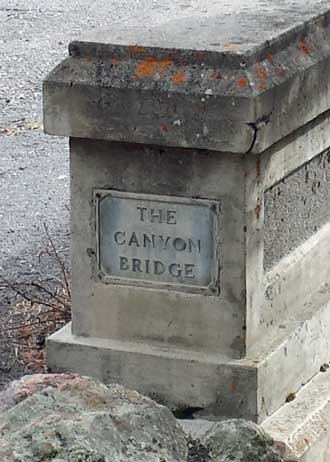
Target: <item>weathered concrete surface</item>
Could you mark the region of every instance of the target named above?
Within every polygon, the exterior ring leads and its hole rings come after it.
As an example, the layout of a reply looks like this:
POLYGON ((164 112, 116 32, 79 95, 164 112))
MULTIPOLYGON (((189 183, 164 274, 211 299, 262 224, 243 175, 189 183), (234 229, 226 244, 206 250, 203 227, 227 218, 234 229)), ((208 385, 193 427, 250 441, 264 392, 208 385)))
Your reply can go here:
MULTIPOLYGON (((158 395, 175 406, 198 406, 211 413, 260 421, 277 410, 292 391, 296 391, 317 372, 327 357, 330 327, 328 312, 329 291, 323 284, 328 278, 330 247, 328 224, 306 241, 264 278, 263 195, 269 181, 269 175, 292 144, 304 147, 306 127, 301 134, 289 138, 271 157, 265 152, 265 161, 256 157, 191 150, 165 148, 76 139, 71 139, 73 264, 73 335, 55 336, 50 341, 48 363, 54 370, 68 370, 94 375, 102 380, 121 381, 149 394, 156 386, 158 395), (212 296, 160 290, 155 290, 132 283, 128 285, 106 284, 98 277, 95 211, 85 204, 92 204, 94 192, 99 188, 169 197, 178 196, 188 199, 196 196, 219 202, 221 211, 219 233, 220 295, 212 296), (176 353, 183 350, 188 363, 179 385, 174 379, 183 367, 176 353), (150 365, 156 363, 157 353, 169 351, 169 359, 158 361, 156 375, 150 365), (136 369, 148 371, 143 378, 127 367, 129 353, 136 369), (189 363, 189 351, 198 358, 196 368, 189 363), (174 359, 172 374, 168 374, 170 358, 174 359), (93 359, 85 363, 82 358, 90 354, 93 359), (97 345, 103 353, 99 355, 92 345, 97 345), (149 358, 148 345, 155 348, 149 358), (104 367, 106 357, 112 366, 104 367), (293 289, 302 284, 298 294, 293 289), (207 355, 215 359, 209 364, 207 355), (223 367, 223 375, 216 370, 223 367), (320 258, 325 259, 320 269, 320 258), (207 386, 203 376, 208 376, 207 386)), ((308 157, 317 158, 321 144, 309 140, 310 151, 306 152, 300 147, 289 166, 294 170, 308 157)), ((311 130, 321 130, 327 119, 323 118, 321 124, 311 123, 311 130)), ((295 197, 300 197, 294 181, 290 190, 295 197)))
POLYGON ((19 381, 11 384, 0 396, 0 457, 2 462, 30 461, 35 462, 45 461, 64 462, 129 462, 159 462, 163 460, 170 462, 182 462, 187 460, 187 446, 184 433, 169 410, 138 394, 117 385, 107 386, 91 379, 72 375, 39 375, 25 377, 19 381))
POLYGON ((265 193, 264 251, 264 266, 266 271, 272 268, 276 263, 295 249, 313 235, 325 224, 330 220, 329 204, 330 200, 330 150, 321 153, 282 180, 265 193))
POLYGON ((107 31, 70 44, 70 56, 49 75, 44 84, 44 108, 46 133, 59 135, 197 148, 240 153, 261 152, 274 143, 330 108, 330 90, 328 82, 324 77, 329 71, 330 64, 328 42, 330 14, 327 2, 281 2, 266 3, 253 0, 238 3, 226 2, 221 7, 213 0, 206 0, 200 4, 188 6, 187 11, 180 11, 160 17, 156 9, 147 34, 137 17, 135 26, 122 24, 107 31), (95 82, 99 88, 97 101, 94 94, 95 82))
MULTIPOLYGON (((244 173, 241 156, 225 155, 180 149, 175 150, 153 147, 88 140, 71 139, 72 244, 73 330, 75 335, 124 340, 185 348, 204 349, 234 358, 242 357, 245 352, 245 285, 244 262, 245 257, 244 212, 244 173), (88 205, 97 189, 109 189, 144 194, 165 196, 170 202, 173 195, 192 202, 197 193, 199 198, 217 201, 220 207, 219 230, 216 237, 218 255, 216 263, 220 268, 220 292, 208 296, 163 289, 155 290, 132 283, 125 286, 118 284, 105 284, 99 277, 96 255, 97 243, 95 229, 95 213, 88 205)), ((198 234, 198 230, 191 229, 191 236, 198 234)))
POLYGON ((262 424, 262 428, 274 439, 277 450, 281 455, 285 461, 291 462, 295 461, 304 462, 328 462, 330 455, 330 385, 330 376, 328 363, 321 369, 325 372, 320 372, 313 380, 302 388, 293 401, 287 404, 273 416, 268 419, 262 424))
POLYGON ((261 266, 263 293, 260 314, 261 331, 271 331, 274 324, 283 324, 285 319, 298 316, 312 293, 316 293, 324 283, 327 283, 330 269, 330 259, 329 222, 325 223, 328 214, 322 197, 327 194, 327 160, 330 122, 329 111, 264 152, 260 159, 260 175, 262 183, 261 208, 265 222, 262 227, 262 246, 258 248, 263 262, 261 266), (316 187, 319 181, 323 192, 320 197, 311 179, 317 171, 316 187), (270 207, 276 203, 282 211, 282 215, 276 208, 270 207), (318 167, 318 159, 325 160, 325 168, 322 163, 318 167), (280 192, 279 196, 272 194, 272 190, 280 192), (285 190, 287 201, 281 199, 285 190), (301 173, 308 168, 307 177, 301 173), (277 263, 270 269, 272 259, 277 263), (281 231, 277 238, 276 229, 281 231), (281 249, 277 242, 281 239, 281 249), (285 256, 281 250, 285 248, 285 256), (268 271, 264 276, 265 267, 268 271), (297 201, 292 202, 294 196, 297 201), (303 214, 306 219, 302 220, 303 214), (301 226, 297 227, 298 221, 301 226))
POLYGON ((330 114, 330 110, 323 114, 306 125, 297 130, 291 137, 287 137, 280 141, 263 153, 260 158, 261 162, 260 166, 262 173, 262 180, 264 192, 271 188, 310 160, 328 150, 329 146, 330 114))
POLYGON ((76 336, 72 335, 71 325, 68 325, 47 340, 47 363, 51 372, 67 372, 76 371, 83 375, 90 375, 106 383, 114 383, 119 382, 125 386, 129 384, 133 388, 174 409, 199 408, 204 409, 208 415, 220 415, 228 417, 243 416, 253 420, 257 420, 257 399, 255 391, 257 387, 257 368, 251 363, 229 362, 221 355, 182 349, 166 346, 159 346, 115 340, 76 336))
POLYGON ((203 350, 175 348, 168 345, 155 345, 77 336, 72 335, 69 325, 48 339, 47 348, 47 362, 52 372, 77 372, 84 375, 91 375, 106 383, 120 382, 125 386, 130 386, 175 409, 196 407, 200 408, 198 415, 206 418, 223 417, 231 418, 240 417, 257 422, 261 422, 284 405, 288 396, 299 389, 313 377, 328 360, 330 331, 329 312, 329 290, 324 290, 311 299, 302 310, 298 319, 283 322, 280 326, 274 326, 268 337, 260 340, 249 353, 246 358, 234 361, 220 355, 203 350))

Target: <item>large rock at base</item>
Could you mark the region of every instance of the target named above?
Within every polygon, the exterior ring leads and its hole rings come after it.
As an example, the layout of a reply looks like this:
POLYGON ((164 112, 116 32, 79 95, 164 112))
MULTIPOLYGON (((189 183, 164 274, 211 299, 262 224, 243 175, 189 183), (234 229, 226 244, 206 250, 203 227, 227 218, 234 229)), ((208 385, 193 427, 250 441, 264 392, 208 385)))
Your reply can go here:
POLYGON ((254 423, 239 419, 218 422, 212 425, 208 422, 195 422, 183 424, 183 427, 190 436, 189 447, 189 460, 192 462, 283 462, 280 456, 275 452, 273 440, 258 426, 254 423))
POLYGON ((116 385, 106 386, 95 380, 74 375, 59 374, 27 376, 11 385, 0 394, 0 462, 9 462, 148 462, 181 462, 187 460, 187 446, 184 432, 168 409, 137 393, 116 385))
POLYGON ((7 462, 262 462, 283 462, 274 450, 273 441, 255 424, 242 420, 232 420, 214 423, 203 421, 182 421, 180 425, 167 408, 158 404, 136 392, 128 390, 118 385, 105 385, 93 379, 71 374, 30 375, 10 384, 0 395, 0 462, 7 462))

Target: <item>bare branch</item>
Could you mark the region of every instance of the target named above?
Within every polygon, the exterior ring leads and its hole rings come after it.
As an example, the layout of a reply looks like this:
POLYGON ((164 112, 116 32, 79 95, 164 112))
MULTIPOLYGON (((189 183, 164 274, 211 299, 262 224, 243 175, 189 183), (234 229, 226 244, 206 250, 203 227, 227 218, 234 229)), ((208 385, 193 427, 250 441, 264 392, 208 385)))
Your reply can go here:
POLYGON ((53 292, 49 290, 45 287, 37 283, 34 282, 30 284, 30 285, 37 288, 38 289, 42 292, 44 292, 57 301, 66 308, 69 309, 70 309, 71 306, 69 301, 68 301, 63 297, 60 296, 60 295, 53 292))
POLYGON ((68 282, 66 269, 65 266, 58 253, 55 245, 51 237, 47 227, 46 223, 44 223, 44 227, 45 231, 50 243, 62 272, 66 287, 68 294, 71 300, 71 294, 70 287, 68 282))
POLYGON ((2 277, 4 276, 0 276, 0 280, 1 279, 7 284, 9 288, 16 292, 19 295, 25 300, 29 302, 32 306, 37 304, 40 305, 46 306, 51 308, 55 311, 64 312, 64 310, 59 308, 55 303, 47 302, 41 299, 31 297, 18 288, 17 287, 17 286, 9 281, 7 281, 2 277))
MULTIPOLYGON (((30 327, 37 326, 37 325, 50 323, 50 320, 48 319, 44 320, 39 320, 38 322, 23 324, 18 327, 9 327, 5 329, 1 330, 0 329, 0 334, 3 333, 11 331, 18 330, 30 327)), ((52 322, 55 324, 59 324, 61 323, 60 320, 53 320, 52 322)), ((34 334, 28 333, 27 336, 33 335, 34 334)))

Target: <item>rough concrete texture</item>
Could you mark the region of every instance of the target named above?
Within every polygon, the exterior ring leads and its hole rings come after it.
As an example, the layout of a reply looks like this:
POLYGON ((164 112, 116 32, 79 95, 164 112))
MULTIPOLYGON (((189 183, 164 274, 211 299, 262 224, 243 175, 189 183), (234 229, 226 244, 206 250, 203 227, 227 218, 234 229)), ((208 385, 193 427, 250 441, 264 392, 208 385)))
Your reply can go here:
POLYGON ((290 136, 285 138, 277 143, 265 152, 261 157, 260 167, 262 178, 263 190, 267 191, 286 177, 318 155, 329 149, 330 115, 330 111, 327 111, 312 121, 300 128, 290 136))
MULTIPOLYGON (((245 352, 245 256, 244 171, 241 156, 203 152, 196 150, 174 149, 77 139, 71 139, 72 248, 72 283, 73 333, 77 335, 153 344, 171 347, 201 349, 235 358, 243 356, 245 352), (95 208, 90 206, 95 189, 113 190, 144 194, 165 196, 171 201, 176 196, 194 202, 192 198, 211 199, 220 203, 219 232, 216 236, 218 257, 215 263, 220 266, 220 295, 195 294, 173 290, 151 290, 147 287, 141 287, 133 281, 129 285, 107 284, 98 278, 99 271, 96 258, 97 250, 95 227, 95 208)), ((192 236, 198 235, 199 230, 191 229, 192 236)))
POLYGON ((174 462, 182 462, 187 460, 187 445, 183 431, 167 408, 158 405, 149 399, 116 385, 107 386, 91 379, 70 375, 41 375, 25 377, 17 382, 12 383, 9 388, 0 394, 0 458, 2 462, 38 462, 42 461, 63 462, 159 462, 163 461, 174 462))
POLYGON ((330 218, 329 204, 330 200, 330 151, 327 150, 302 166, 297 170, 283 179, 269 190, 265 192, 264 200, 265 204, 264 243, 264 267, 266 271, 319 230, 330 218))
POLYGON ((259 340, 247 357, 240 360, 230 361, 221 355, 164 346, 156 347, 155 345, 73 336, 70 324, 47 340, 47 362, 52 372, 77 372, 84 375, 91 375, 106 383, 119 382, 126 386, 132 387, 174 409, 199 408, 198 415, 204 418, 235 418, 240 417, 260 423, 284 405, 288 396, 299 391, 320 369, 323 363, 328 362, 329 354, 330 323, 329 316, 329 288, 322 288, 319 293, 309 299, 299 312, 300 317, 293 319, 283 319, 279 326, 273 325, 267 336, 259 340))
POLYGON ((227 363, 224 357, 219 355, 188 350, 169 348, 168 346, 158 347, 148 344, 143 344, 77 336, 73 336, 71 332, 71 324, 67 326, 49 338, 47 342, 47 362, 51 372, 70 372, 74 371, 83 375, 90 375, 106 383, 120 383, 125 386, 129 386, 161 403, 165 404, 172 409, 184 410, 188 408, 196 408, 206 411, 207 416, 244 417, 257 421, 258 415, 256 391, 257 387, 257 370, 253 364, 244 362, 227 363))
POLYGON ((161 17, 155 9, 149 32, 141 27, 138 18, 127 25, 123 24, 70 45, 70 56, 47 77, 44 87, 45 129, 50 134, 208 149, 241 153, 262 152, 272 144, 329 109, 330 91, 328 81, 324 77, 329 68, 328 25, 330 19, 327 1, 297 2, 272 2, 246 1, 242 4, 238 2, 226 2, 220 8, 218 2, 209 0, 198 4, 190 4, 185 12, 181 10, 161 17), (183 33, 186 26, 190 34, 183 33), (98 88, 95 100, 95 84, 98 88))

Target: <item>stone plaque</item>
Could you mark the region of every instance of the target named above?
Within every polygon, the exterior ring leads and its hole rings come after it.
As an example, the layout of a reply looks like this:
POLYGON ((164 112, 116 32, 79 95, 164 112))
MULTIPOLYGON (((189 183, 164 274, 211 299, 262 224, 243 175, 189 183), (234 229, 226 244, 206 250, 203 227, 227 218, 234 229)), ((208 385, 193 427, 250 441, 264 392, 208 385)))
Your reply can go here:
POLYGON ((217 242, 220 205, 216 201, 126 193, 102 190, 95 193, 97 222, 98 256, 98 269, 103 280, 114 283, 146 286, 215 294, 219 294, 219 268, 217 242))

